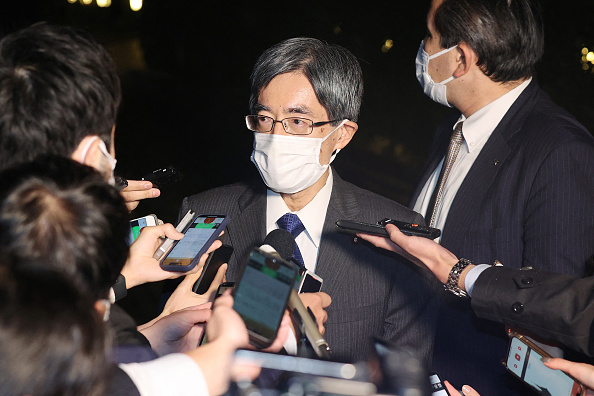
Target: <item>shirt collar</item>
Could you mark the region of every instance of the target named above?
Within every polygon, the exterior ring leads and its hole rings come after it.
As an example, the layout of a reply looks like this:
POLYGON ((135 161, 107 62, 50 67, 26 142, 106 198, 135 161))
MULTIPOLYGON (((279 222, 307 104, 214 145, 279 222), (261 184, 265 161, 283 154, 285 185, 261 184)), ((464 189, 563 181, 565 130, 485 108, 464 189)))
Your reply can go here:
POLYGON ((464 121, 463 128, 464 144, 468 151, 471 152, 478 147, 482 147, 481 143, 489 137, 505 115, 509 109, 532 80, 531 77, 518 86, 482 108, 467 118, 462 115, 457 122, 464 121))
POLYGON ((285 203, 280 194, 267 188, 267 200, 266 223, 267 233, 278 228, 276 221, 285 214, 290 212, 298 215, 306 230, 307 235, 317 248, 320 244, 322 232, 327 210, 329 203, 333 185, 333 180, 332 169, 329 167, 329 174, 325 184, 312 200, 305 207, 300 210, 295 212, 291 212, 285 203))

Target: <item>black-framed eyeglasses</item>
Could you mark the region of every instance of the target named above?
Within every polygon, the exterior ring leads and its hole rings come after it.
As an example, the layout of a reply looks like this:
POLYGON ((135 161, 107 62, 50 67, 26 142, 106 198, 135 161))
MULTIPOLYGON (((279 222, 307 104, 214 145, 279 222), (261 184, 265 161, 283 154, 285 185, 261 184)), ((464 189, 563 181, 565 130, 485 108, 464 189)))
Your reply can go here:
POLYGON ((260 133, 270 133, 274 128, 275 124, 280 122, 283 126, 284 130, 289 134, 296 135, 308 135, 313 132, 313 128, 340 121, 341 120, 337 120, 318 122, 314 122, 310 119, 298 117, 290 117, 280 120, 276 120, 268 116, 258 115, 247 115, 245 118, 247 128, 252 131, 260 133))

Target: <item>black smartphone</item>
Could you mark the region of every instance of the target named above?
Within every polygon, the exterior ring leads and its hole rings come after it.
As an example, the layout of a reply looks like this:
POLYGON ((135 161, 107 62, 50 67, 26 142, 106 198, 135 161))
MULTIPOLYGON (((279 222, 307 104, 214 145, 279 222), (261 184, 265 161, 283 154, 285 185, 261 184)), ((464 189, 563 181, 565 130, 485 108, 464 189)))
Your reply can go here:
POLYGON ((202 271, 200 278, 195 283, 192 290, 194 293, 201 294, 206 293, 209 288, 221 265, 228 262, 234 250, 232 246, 224 244, 219 248, 210 253, 202 271))
MULTIPOLYGON (((233 289, 234 287, 235 282, 224 282, 219 285, 219 286, 215 295, 214 301, 215 300, 222 295, 225 291, 229 289, 233 289)), ((198 346, 208 343, 208 337, 206 336, 206 332, 205 329, 200 340, 198 344, 198 346)))
POLYGON ((246 325, 250 339, 250 343, 258 348, 264 348, 270 346, 275 339, 286 308, 289 297, 294 284, 297 273, 297 266, 257 249, 250 251, 248 260, 242 267, 233 292, 234 296, 234 308, 243 319, 246 325))
POLYGON ((151 182, 154 187, 161 189, 165 188, 174 183, 181 181, 183 177, 182 173, 171 165, 167 167, 154 170, 154 171, 143 176, 140 180, 146 180, 151 182))
POLYGON ((385 228, 386 224, 395 224, 403 234, 410 236, 418 236, 433 239, 437 238, 441 235, 441 231, 439 229, 423 226, 417 224, 398 221, 390 219, 384 219, 375 224, 364 223, 348 220, 340 220, 336 221, 337 227, 341 230, 352 234, 363 233, 385 237, 389 237, 389 235, 385 228))
POLYGON ((432 391, 431 395, 434 396, 451 396, 446 387, 443 381, 439 375, 435 372, 431 372, 429 376, 430 383, 431 385, 432 391))
POLYGON ((208 249, 213 242, 218 238, 220 234, 229 222, 229 218, 224 215, 217 215, 203 214, 195 217, 182 232, 184 233, 184 237, 180 240, 173 243, 173 247, 163 257, 160 264, 161 268, 166 271, 187 272, 194 268, 202 256, 208 249))
POLYGON ((510 332, 510 341, 506 359, 503 363, 512 374, 523 381, 542 395, 561 396, 579 396, 585 394, 584 387, 572 377, 560 370, 554 370, 547 367, 541 361, 541 357, 550 357, 550 355, 544 351, 529 339, 518 333, 514 332, 510 332))

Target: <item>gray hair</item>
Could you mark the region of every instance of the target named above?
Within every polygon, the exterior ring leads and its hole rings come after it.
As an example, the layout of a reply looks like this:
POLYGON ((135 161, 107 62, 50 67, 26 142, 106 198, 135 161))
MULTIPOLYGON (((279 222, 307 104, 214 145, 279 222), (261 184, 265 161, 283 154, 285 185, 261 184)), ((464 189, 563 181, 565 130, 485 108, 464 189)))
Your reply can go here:
POLYGON ((265 88, 273 78, 281 74, 293 72, 302 72, 312 85, 318 99, 327 112, 330 120, 337 120, 348 119, 352 121, 357 121, 363 93, 363 85, 361 68, 357 59, 350 51, 337 45, 333 45, 313 38, 293 38, 281 42, 267 49, 259 58, 254 67, 251 77, 250 111, 254 112, 261 90, 265 88))

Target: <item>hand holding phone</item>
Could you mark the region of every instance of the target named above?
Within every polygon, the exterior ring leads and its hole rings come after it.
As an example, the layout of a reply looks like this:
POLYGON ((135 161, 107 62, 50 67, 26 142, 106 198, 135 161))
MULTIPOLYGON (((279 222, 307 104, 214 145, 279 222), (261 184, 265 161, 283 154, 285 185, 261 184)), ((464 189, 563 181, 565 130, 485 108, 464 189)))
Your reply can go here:
POLYGON ((152 214, 146 216, 134 219, 130 221, 130 233, 128 239, 128 244, 131 245, 138 236, 143 228, 149 226, 156 226, 158 221, 157 216, 152 214))
POLYGON ((550 355, 540 348, 529 339, 519 333, 511 331, 509 335, 510 339, 507 356, 504 364, 508 370, 515 376, 543 395, 560 396, 579 396, 585 394, 584 386, 563 371, 551 369, 545 366, 541 360, 544 357, 550 357, 550 355))
MULTIPOLYGON (((160 266, 164 271, 187 272, 193 269, 200 259, 210 246, 219 236, 229 222, 229 218, 224 215, 218 215, 203 214, 194 217, 188 226, 183 230, 184 236, 181 240, 172 242, 172 248, 162 257, 160 266)), ((167 240, 163 245, 165 246, 168 242, 167 240)), ((163 250, 162 246, 159 251, 163 250)), ((192 214, 189 211, 188 215, 192 214)))
POLYGON ((259 249, 255 249, 250 252, 248 261, 242 267, 233 292, 235 300, 233 307, 243 319, 248 330, 251 344, 259 348, 265 348, 271 345, 276 338, 297 273, 297 267, 292 264, 264 252, 259 249))
POLYGON ((339 229, 346 232, 354 234, 361 233, 369 234, 389 238, 389 235, 385 228, 386 224, 392 224, 397 226, 402 233, 408 236, 418 236, 430 239, 436 239, 441 235, 441 231, 435 228, 427 227, 412 223, 403 222, 386 218, 380 221, 376 224, 363 223, 349 220, 339 220, 335 223, 339 229))

